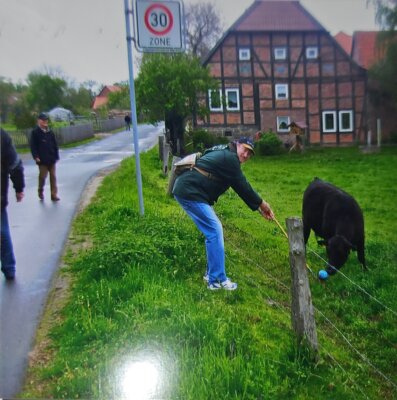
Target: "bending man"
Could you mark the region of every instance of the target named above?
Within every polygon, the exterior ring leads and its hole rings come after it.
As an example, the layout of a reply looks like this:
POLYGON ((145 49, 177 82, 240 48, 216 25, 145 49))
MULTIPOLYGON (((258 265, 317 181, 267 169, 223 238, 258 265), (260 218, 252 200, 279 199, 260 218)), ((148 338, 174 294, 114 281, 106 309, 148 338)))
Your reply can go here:
POLYGON ((237 289, 237 284, 226 277, 223 230, 222 224, 213 210, 212 206, 225 191, 231 187, 252 210, 259 210, 263 217, 270 220, 274 218, 273 212, 269 205, 254 191, 246 179, 241 169, 241 164, 247 161, 254 153, 254 145, 248 138, 242 138, 227 145, 219 145, 205 151, 204 155, 199 158, 194 168, 178 176, 174 184, 173 191, 175 198, 205 236, 207 260, 207 272, 203 279, 208 280, 208 289, 213 290, 220 289, 233 290, 237 289))

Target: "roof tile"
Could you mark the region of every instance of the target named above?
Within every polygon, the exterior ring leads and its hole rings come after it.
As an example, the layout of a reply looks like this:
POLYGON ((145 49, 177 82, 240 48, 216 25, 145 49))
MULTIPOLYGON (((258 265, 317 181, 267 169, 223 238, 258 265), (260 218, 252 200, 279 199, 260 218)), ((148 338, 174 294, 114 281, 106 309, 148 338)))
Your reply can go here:
POLYGON ((299 0, 256 0, 236 22, 231 28, 231 30, 242 31, 325 31, 324 27, 300 4, 299 0))

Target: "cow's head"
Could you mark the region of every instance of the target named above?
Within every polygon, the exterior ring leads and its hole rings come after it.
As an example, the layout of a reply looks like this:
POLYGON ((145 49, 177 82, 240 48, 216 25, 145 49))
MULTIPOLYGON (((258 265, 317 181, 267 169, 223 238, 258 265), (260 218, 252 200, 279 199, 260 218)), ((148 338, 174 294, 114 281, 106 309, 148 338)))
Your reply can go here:
POLYGON ((349 255, 350 251, 353 247, 351 243, 343 236, 339 235, 335 235, 328 241, 326 249, 328 258, 328 261, 331 266, 328 266, 326 269, 329 275, 332 275, 343 266, 347 259, 349 255), (333 266, 334 268, 330 267, 333 266))

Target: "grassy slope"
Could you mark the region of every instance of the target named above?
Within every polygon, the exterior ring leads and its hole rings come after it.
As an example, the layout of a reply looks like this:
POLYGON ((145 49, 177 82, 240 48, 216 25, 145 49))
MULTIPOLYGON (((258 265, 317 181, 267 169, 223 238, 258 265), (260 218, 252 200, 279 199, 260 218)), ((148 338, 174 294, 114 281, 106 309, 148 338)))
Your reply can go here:
MULTIPOLYGON (((328 399, 391 398, 397 395, 396 388, 379 375, 358 353, 364 355, 384 374, 397 382, 397 348, 396 315, 371 299, 340 274, 323 285, 310 275, 313 303, 320 312, 316 313, 321 360, 312 364, 303 350, 296 347, 290 321, 290 279, 287 241, 275 224, 265 221, 250 211, 232 191, 225 194, 216 207, 225 229, 228 274, 240 284, 237 292, 209 292, 201 281, 205 266, 204 246, 200 234, 174 201, 165 195, 167 180, 161 176, 156 150, 141 156, 145 202, 145 217, 139 217, 133 160, 126 160, 117 172, 106 178, 94 201, 74 224, 74 237, 93 244, 76 254, 70 252, 66 259, 67 267, 62 273, 72 276, 74 282, 69 303, 62 311, 62 325, 51 330, 52 359, 48 364, 33 371, 34 381, 27 385, 22 397, 91 398, 122 398, 120 383, 124 364, 145 357, 153 359, 163 367, 169 383, 157 395, 164 398, 203 399, 328 399), (338 331, 348 339, 350 347, 338 331)), ((363 209, 366 223, 368 273, 362 273, 354 252, 341 272, 393 310, 397 310, 395 291, 396 267, 396 180, 397 150, 391 147, 380 154, 363 155, 356 149, 314 149, 303 154, 262 158, 257 157, 244 166, 245 173, 252 184, 272 206, 281 224, 287 216, 300 216, 302 192, 315 175, 330 181, 354 195, 363 209)), ((309 254, 308 263, 316 273, 323 266, 321 260, 309 254)), ((310 247, 324 257, 324 251, 310 238, 310 247)))

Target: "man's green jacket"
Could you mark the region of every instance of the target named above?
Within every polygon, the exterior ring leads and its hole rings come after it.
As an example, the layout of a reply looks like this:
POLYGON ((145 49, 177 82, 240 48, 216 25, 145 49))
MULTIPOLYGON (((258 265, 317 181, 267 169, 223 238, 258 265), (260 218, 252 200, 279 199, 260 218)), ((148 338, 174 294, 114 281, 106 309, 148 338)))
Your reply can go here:
POLYGON ((210 178, 193 169, 186 172, 177 177, 173 189, 173 194, 184 199, 201 202, 213 205, 223 193, 231 187, 248 206, 253 210, 257 210, 263 199, 253 189, 243 174, 236 150, 236 145, 232 143, 229 145, 224 145, 216 146, 208 150, 200 157, 196 163, 197 167, 211 174, 210 178))

